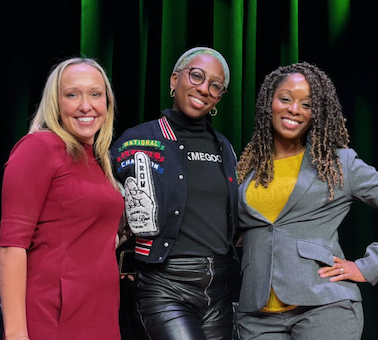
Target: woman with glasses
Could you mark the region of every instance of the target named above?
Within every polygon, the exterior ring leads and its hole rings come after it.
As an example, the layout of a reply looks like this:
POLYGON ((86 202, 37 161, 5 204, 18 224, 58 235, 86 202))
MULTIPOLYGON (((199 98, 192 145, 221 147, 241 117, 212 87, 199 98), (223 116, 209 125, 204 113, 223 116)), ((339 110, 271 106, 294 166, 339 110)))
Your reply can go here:
POLYGON ((139 264, 136 280, 136 311, 143 326, 143 335, 138 334, 137 339, 188 340, 231 339, 232 327, 232 308, 228 283, 228 272, 234 253, 233 239, 237 216, 237 181, 235 176, 236 158, 230 142, 222 135, 213 129, 205 116, 216 113, 215 107, 227 89, 230 77, 229 67, 221 54, 213 49, 205 47, 197 47, 187 51, 178 59, 170 78, 170 94, 173 99, 173 108, 162 111, 162 117, 126 130, 115 144, 111 151, 116 178, 124 185, 126 213, 128 225, 135 237, 135 258, 139 264))

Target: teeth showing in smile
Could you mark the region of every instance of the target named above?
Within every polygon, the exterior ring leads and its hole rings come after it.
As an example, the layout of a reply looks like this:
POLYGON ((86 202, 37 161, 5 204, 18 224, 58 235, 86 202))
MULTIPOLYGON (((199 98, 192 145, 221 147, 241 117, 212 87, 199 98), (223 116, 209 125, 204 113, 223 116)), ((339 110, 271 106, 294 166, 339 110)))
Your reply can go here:
POLYGON ((85 122, 90 122, 94 120, 94 117, 80 117, 76 119, 80 120, 78 121, 85 122))
POLYGON ((204 102, 199 99, 195 97, 191 96, 191 99, 197 103, 203 105, 204 105, 204 102))
POLYGON ((298 125, 299 123, 295 121, 285 118, 282 120, 291 125, 298 125))

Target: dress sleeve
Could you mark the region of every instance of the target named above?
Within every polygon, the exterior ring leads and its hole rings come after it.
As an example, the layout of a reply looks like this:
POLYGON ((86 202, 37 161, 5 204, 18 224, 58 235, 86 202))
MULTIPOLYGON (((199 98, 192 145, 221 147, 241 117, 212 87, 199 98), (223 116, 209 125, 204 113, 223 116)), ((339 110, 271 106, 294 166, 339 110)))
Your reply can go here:
POLYGON ((40 214, 46 199, 52 180, 56 174, 56 169, 52 147, 44 137, 48 133, 35 133, 24 137, 16 144, 12 150, 4 171, 2 191, 2 217, 0 229, 0 246, 7 247, 11 246, 16 247, 29 248, 32 242, 33 234, 37 226, 40 214))

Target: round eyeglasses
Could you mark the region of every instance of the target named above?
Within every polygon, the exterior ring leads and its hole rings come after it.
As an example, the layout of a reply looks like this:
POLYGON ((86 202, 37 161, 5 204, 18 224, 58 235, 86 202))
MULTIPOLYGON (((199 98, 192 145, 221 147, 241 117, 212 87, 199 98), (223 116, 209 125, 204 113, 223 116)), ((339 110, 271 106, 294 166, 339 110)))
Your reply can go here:
POLYGON ((213 98, 218 99, 222 96, 222 94, 227 92, 227 90, 223 83, 219 81, 215 80, 210 80, 210 79, 206 77, 205 71, 200 68, 188 67, 181 69, 176 72, 180 72, 184 70, 189 69, 189 79, 192 85, 199 85, 203 84, 207 79, 208 81, 208 89, 209 93, 213 98))

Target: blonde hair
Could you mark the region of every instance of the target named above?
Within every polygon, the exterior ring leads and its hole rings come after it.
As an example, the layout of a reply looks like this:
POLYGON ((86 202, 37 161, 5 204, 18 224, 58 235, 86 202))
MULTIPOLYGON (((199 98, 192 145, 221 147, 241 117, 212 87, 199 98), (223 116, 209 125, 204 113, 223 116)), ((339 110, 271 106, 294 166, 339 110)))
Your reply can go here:
POLYGON ((65 129, 60 119, 59 96, 61 76, 64 70, 70 65, 85 64, 94 67, 102 74, 105 85, 107 98, 107 113, 105 121, 95 136, 94 149, 95 155, 106 176, 115 189, 119 190, 113 175, 109 152, 109 148, 113 137, 113 127, 115 104, 114 94, 110 83, 104 69, 93 59, 89 58, 81 58, 77 57, 68 59, 60 63, 53 68, 49 75, 44 88, 39 106, 34 116, 29 129, 29 134, 41 131, 51 131, 61 138, 65 144, 67 153, 76 161, 86 158, 86 154, 82 145, 76 138, 65 129))

